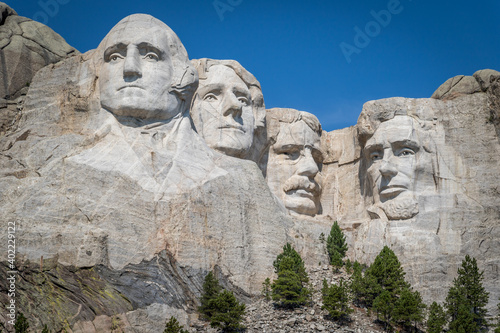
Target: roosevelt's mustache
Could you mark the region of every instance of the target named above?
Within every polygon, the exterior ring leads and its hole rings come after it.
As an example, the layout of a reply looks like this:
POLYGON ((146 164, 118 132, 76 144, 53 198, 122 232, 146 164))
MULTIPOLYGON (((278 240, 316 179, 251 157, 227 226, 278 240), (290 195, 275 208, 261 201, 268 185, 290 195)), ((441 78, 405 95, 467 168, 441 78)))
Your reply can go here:
POLYGON ((287 192, 300 189, 306 190, 318 196, 321 192, 321 188, 319 184, 314 180, 312 180, 305 176, 294 175, 286 181, 283 187, 283 191, 287 192))

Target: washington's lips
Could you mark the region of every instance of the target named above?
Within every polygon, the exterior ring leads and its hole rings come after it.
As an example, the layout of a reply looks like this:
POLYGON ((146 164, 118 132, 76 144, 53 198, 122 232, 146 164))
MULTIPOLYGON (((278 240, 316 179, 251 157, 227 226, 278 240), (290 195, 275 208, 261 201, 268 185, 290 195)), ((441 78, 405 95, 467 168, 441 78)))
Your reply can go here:
POLYGON ((117 89, 119 91, 126 88, 136 88, 144 90, 145 89, 141 86, 137 85, 127 85, 123 86, 117 89))

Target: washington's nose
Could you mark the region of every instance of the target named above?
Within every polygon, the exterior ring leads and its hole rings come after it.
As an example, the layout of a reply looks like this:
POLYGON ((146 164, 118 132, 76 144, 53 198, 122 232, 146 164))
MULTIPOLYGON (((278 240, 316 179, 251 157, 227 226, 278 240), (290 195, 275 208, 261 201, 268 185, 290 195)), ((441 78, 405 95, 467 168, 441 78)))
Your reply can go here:
POLYGON ((141 77, 142 75, 139 50, 136 48, 129 48, 126 55, 124 64, 123 73, 124 77, 141 77))
POLYGON ((298 163, 299 163, 297 173, 304 176, 310 177, 314 177, 319 171, 318 166, 312 155, 310 148, 305 148, 304 150, 304 154, 298 163))
POLYGON ((234 118, 236 118, 241 117, 242 111, 242 105, 241 103, 236 96, 232 93, 229 93, 225 94, 224 99, 222 103, 222 113, 225 117, 230 115, 234 118))
POLYGON ((379 170, 379 171, 383 177, 394 177, 398 172, 396 168, 392 162, 384 159, 381 163, 379 170))

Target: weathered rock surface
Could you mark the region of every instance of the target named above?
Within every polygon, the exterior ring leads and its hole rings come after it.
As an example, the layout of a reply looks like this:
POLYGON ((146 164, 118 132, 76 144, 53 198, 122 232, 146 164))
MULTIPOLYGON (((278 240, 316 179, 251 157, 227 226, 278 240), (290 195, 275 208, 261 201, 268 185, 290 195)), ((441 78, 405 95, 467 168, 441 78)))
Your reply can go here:
MULTIPOLYGON (((162 110, 141 109, 142 116, 124 121, 119 112, 134 112, 144 106, 138 93, 125 101, 135 104, 133 109, 112 104, 123 100, 101 100, 102 94, 112 96, 123 71, 115 71, 110 62, 126 58, 127 52, 108 54, 104 66, 103 55, 112 43, 119 45, 123 37, 134 46, 142 45, 137 38, 149 36, 147 22, 154 22, 161 33, 164 27, 150 16, 141 15, 128 18, 97 49, 42 68, 31 82, 17 125, 0 138, 0 212, 4 221, 16 222, 17 266, 23 279, 18 286, 18 306, 37 330, 45 323, 55 330, 67 329, 76 332, 126 331, 162 332, 165 319, 175 315, 182 324, 196 323, 196 306, 205 274, 213 269, 223 285, 248 304, 254 301, 265 278, 273 276, 272 263, 286 242, 292 242, 310 269, 327 262, 324 246, 319 240, 320 233, 327 234, 336 219, 347 234, 350 258, 369 264, 386 244, 396 252, 413 286, 422 293, 425 301, 443 300, 465 254, 474 256, 485 273, 484 285, 490 293, 490 312, 500 295, 500 130, 500 76, 493 70, 477 71, 474 76, 451 78, 429 99, 390 98, 366 103, 356 126, 326 133, 312 115, 288 109, 268 110, 268 146, 284 161, 273 163, 266 180, 255 162, 224 155, 211 149, 193 129, 187 110, 198 79, 189 66, 172 68, 176 75, 161 77, 174 87, 161 96, 169 101, 164 107, 174 116, 150 124, 143 120, 164 115, 162 110), (302 202, 297 215, 281 194, 295 186, 309 202, 302 202), (131 22, 141 27, 135 36, 127 36, 125 27, 131 22), (272 191, 267 184, 274 174, 279 176, 272 191), (286 182, 299 174, 303 178, 292 186, 286 182), (395 134, 402 127, 404 141, 395 134), (377 177, 385 176, 386 185, 377 177)), ((18 37, 32 35, 30 43, 46 46, 51 61, 77 51, 60 52, 42 36, 22 18, 2 6, 2 22, 17 22, 18 37)), ((339 328, 323 320, 315 321, 310 313, 282 314, 283 327, 273 327, 273 331, 321 331, 339 328)), ((169 40, 168 46, 175 44, 173 55, 189 61, 180 41, 169 40)), ((251 329, 265 329, 266 322, 253 313, 249 316, 259 321, 251 329)), ((0 281, 0 300, 7 302, 5 281, 0 281)), ((10 63, 3 78, 17 70, 17 63, 10 63)), ((3 100, 0 106, 19 107, 16 101, 3 100)), ((5 323, 8 315, 2 307, 0 318, 5 323)), ((6 243, 8 235, 3 231, 0 241, 6 243)), ((6 265, 0 266, 2 277, 8 270, 6 265)), ((0 261, 5 262, 8 254, 1 252, 0 261)), ((148 60, 164 60, 157 54, 148 60)), ((318 304, 309 310, 319 313, 318 304)), ((21 61, 31 64, 32 57, 21 61)), ((270 306, 260 304, 264 312, 270 306)))
POLYGON ((16 12, 4 3, 0 2, 0 76, 0 100, 12 100, 14 103, 0 102, 0 135, 4 133, 17 114, 17 103, 22 103, 22 96, 26 94, 33 77, 40 68, 79 53, 76 49, 67 44, 61 36, 45 25, 21 16, 18 16, 16 12))

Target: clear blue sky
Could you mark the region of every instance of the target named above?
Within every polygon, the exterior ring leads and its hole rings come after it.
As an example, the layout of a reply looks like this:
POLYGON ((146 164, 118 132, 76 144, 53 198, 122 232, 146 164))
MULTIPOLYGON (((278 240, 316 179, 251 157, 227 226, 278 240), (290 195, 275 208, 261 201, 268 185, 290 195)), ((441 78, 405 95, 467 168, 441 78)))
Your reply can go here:
POLYGON ((354 125, 365 101, 398 96, 415 98, 428 97, 447 79, 460 74, 471 75, 477 70, 487 68, 500 70, 500 0, 467 1, 407 0, 384 0, 313 0, 305 1, 283 0, 276 1, 252 0, 124 0, 118 1, 88 0, 15 0, 6 2, 20 15, 44 21, 70 44, 82 52, 95 48, 111 28, 122 18, 132 13, 148 13, 163 21, 177 33, 192 58, 235 59, 256 76, 262 85, 266 107, 289 107, 310 112, 317 115, 326 131, 354 125), (371 11, 378 13, 389 8, 393 11, 389 22, 376 23, 371 11), (341 48, 341 44, 356 47, 358 53, 351 53, 349 64, 341 48), (355 26, 362 31, 369 28, 369 42, 356 37, 355 26), (58 9, 42 5, 59 1, 58 9), (219 13, 213 4, 219 4, 219 13))

